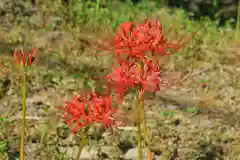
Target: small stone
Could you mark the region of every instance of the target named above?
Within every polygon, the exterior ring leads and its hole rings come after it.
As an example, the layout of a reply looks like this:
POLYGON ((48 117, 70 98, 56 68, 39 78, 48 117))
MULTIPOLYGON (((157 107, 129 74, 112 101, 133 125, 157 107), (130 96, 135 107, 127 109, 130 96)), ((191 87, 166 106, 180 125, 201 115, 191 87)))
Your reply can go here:
MULTIPOLYGON (((81 153, 80 159, 90 160, 95 159, 97 159, 97 150, 93 149, 95 148, 90 148, 92 149, 88 151, 88 148, 86 147, 84 147, 81 153)), ((63 148, 63 146, 60 150, 64 152, 64 151, 68 151, 66 152, 67 154, 67 156, 72 158, 76 156, 79 148, 77 147, 73 147, 63 148)))
MULTIPOLYGON (((133 160, 137 160, 138 158, 138 149, 136 146, 135 148, 129 149, 124 155, 124 159, 133 160)), ((143 159, 146 160, 147 160, 147 156, 144 150, 142 150, 143 159)))

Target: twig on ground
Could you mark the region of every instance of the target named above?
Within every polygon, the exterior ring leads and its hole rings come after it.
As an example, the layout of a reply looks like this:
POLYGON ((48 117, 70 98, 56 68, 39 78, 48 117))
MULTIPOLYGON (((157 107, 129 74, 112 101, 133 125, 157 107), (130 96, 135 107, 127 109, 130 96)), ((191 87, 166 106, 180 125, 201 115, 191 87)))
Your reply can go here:
POLYGON ((211 68, 212 70, 212 65, 211 67, 200 69, 202 70, 193 71, 188 74, 181 79, 180 82, 181 83, 185 81, 186 79, 191 78, 200 74, 204 72, 206 72, 210 70, 211 68))

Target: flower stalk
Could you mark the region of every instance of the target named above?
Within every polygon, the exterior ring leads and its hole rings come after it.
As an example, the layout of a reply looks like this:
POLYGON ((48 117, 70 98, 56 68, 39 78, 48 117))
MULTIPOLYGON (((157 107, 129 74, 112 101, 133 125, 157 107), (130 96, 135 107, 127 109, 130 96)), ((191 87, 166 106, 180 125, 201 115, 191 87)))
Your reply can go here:
POLYGON ((240 2, 238 2, 238 5, 237 14, 238 12, 237 17, 237 22, 235 34, 235 42, 237 45, 239 38, 238 39, 239 35, 240 21, 240 2))
POLYGON ((28 54, 25 53, 23 48, 21 51, 21 53, 20 54, 16 48, 14 51, 13 57, 15 61, 15 64, 17 64, 23 72, 23 78, 22 95, 22 113, 21 130, 20 148, 20 160, 24 160, 24 156, 25 138, 26 118, 26 107, 27 89, 27 71, 28 67, 30 67, 35 59, 37 55, 37 49, 35 48, 34 47, 32 53, 28 54))
POLYGON ((145 147, 146 147, 147 156, 147 160, 152 160, 152 156, 151 151, 149 145, 149 141, 148 132, 147 125, 145 117, 144 104, 144 102, 140 101, 140 107, 139 107, 141 111, 142 123, 143 129, 144 139, 147 144, 145 147))
POLYGON ((82 151, 84 147, 87 142, 87 140, 86 135, 84 131, 82 131, 81 135, 82 135, 79 145, 78 151, 76 156, 75 159, 76 160, 80 160, 80 158, 82 151))
POLYGON ((22 95, 22 114, 21 129, 21 134, 20 149, 20 160, 24 160, 24 154, 25 138, 25 134, 26 118, 26 104, 27 88, 27 75, 25 71, 24 70, 23 76, 23 80, 22 95))
MULTIPOLYGON (((140 113, 141 121, 143 129, 144 139, 147 144, 147 147, 145 144, 147 155, 147 160, 152 160, 151 151, 149 146, 149 142, 148 133, 147 125, 145 117, 144 101, 144 91, 140 91, 139 94, 139 106, 138 108, 140 113)), ((140 74, 142 74, 143 76, 144 72, 144 64, 142 60, 140 63, 140 74)))
POLYGON ((141 126, 142 122, 141 117, 141 113, 139 109, 138 110, 138 121, 137 126, 138 132, 137 130, 138 138, 138 159, 141 160, 142 160, 142 143, 141 130, 141 126))

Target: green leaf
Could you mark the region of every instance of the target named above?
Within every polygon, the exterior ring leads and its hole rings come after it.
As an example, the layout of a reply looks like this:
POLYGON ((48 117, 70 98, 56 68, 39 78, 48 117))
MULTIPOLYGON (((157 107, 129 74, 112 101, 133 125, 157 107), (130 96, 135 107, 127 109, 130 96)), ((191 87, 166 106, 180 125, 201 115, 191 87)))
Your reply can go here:
POLYGON ((49 108, 51 107, 45 106, 47 107, 43 107, 45 108, 43 109, 45 113, 48 113, 49 112, 49 108))
POLYGON ((175 55, 179 57, 181 55, 179 53, 175 53, 177 54, 175 55))
POLYGON ((175 113, 171 111, 170 110, 170 115, 169 115, 172 119, 175 113))
POLYGON ((103 86, 97 86, 95 90, 96 90, 96 94, 97 92, 100 96, 102 94, 103 90, 103 86))
POLYGON ((81 77, 80 74, 74 74, 73 73, 72 78, 76 79, 81 77))
POLYGON ((186 109, 187 112, 197 114, 200 112, 200 108, 198 107, 190 107, 186 109))
POLYGON ((160 115, 163 116, 168 116, 169 115, 168 112, 161 112, 160 115))
POLYGON ((201 83, 205 83, 207 81, 202 79, 200 81, 201 83))
POLYGON ((0 152, 4 152, 7 146, 7 140, 2 140, 4 141, 0 141, 0 152))
POLYGON ((8 120, 8 118, 4 117, 0 117, 0 122, 7 122, 8 120))

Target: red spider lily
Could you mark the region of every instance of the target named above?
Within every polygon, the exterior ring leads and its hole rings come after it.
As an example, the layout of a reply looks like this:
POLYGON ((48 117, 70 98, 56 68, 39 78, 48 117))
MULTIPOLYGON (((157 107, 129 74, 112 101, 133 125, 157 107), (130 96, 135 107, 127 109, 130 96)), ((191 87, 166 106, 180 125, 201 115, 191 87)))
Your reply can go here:
POLYGON ((144 91, 146 91, 155 92, 160 90, 161 81, 160 76, 160 67, 158 61, 154 64, 153 61, 149 60, 145 60, 144 67, 144 71, 140 70, 140 68, 136 63, 128 61, 123 61, 120 63, 120 67, 114 66, 114 68, 113 73, 105 77, 109 80, 110 83, 114 85, 118 94, 118 102, 121 102, 123 96, 126 92, 126 91, 132 87, 140 87, 144 91))
POLYGON ((95 93, 91 93, 85 96, 89 97, 89 100, 85 97, 83 101, 80 100, 78 96, 75 96, 72 102, 67 102, 66 106, 64 107, 57 107, 60 109, 64 111, 65 112, 64 116, 68 125, 76 125, 71 130, 75 133, 80 129, 83 127, 90 125, 94 123, 102 123, 107 127, 109 127, 113 125, 117 125, 116 121, 114 120, 113 116, 117 111, 117 109, 113 108, 112 105, 112 100, 110 96, 106 96, 102 97, 95 94, 95 93))
POLYGON ((158 60, 154 65, 152 60, 145 60, 146 65, 145 69, 146 68, 139 76, 138 78, 140 85, 141 83, 142 89, 143 90, 152 92, 156 92, 160 90, 160 87, 159 87, 161 83, 160 76, 160 68, 158 60))
POLYGON ((135 86, 137 83, 134 78, 136 76, 134 70, 135 70, 137 66, 133 63, 127 61, 123 61, 120 63, 120 67, 117 67, 116 63, 114 66, 113 73, 105 77, 111 82, 114 82, 115 88, 117 90, 118 96, 118 100, 120 103, 121 99, 121 98, 129 88, 135 86))
POLYGON ((25 53, 23 48, 22 47, 21 54, 20 54, 16 48, 14 51, 14 59, 16 64, 22 64, 20 65, 24 67, 29 66, 31 66, 33 62, 37 56, 37 49, 35 48, 34 47, 32 53, 28 54, 28 55, 25 53))
MULTIPOLYGON (((175 44, 169 42, 163 32, 161 23, 159 21, 155 21, 145 20, 145 22, 139 25, 135 25, 134 23, 130 22, 125 22, 119 26, 117 34, 114 41, 111 45, 112 45, 117 57, 121 55, 127 55, 134 58, 141 58, 145 57, 145 53, 150 51, 153 55, 157 54, 163 56, 170 54, 169 50, 174 50, 176 51, 183 47, 184 43, 190 38, 185 39, 185 42, 181 41, 175 44)), ((105 47, 108 48, 110 47, 105 47)))
POLYGON ((133 22, 125 22, 121 24, 120 24, 118 28, 118 32, 117 30, 118 35, 121 35, 123 37, 129 37, 131 33, 135 26, 133 22))

